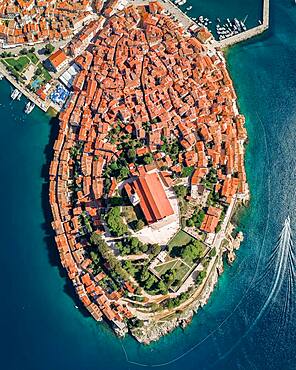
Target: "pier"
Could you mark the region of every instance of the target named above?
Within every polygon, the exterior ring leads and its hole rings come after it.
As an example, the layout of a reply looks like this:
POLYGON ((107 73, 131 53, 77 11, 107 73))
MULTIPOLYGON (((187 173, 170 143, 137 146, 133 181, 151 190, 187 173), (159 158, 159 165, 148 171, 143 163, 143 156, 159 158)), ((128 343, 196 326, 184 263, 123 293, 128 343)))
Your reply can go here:
POLYGON ((240 33, 230 37, 223 40, 215 41, 214 40, 213 45, 221 48, 225 48, 243 41, 245 41, 264 32, 265 31, 269 28, 269 0, 263 0, 263 20, 262 24, 258 26, 240 33))
MULTIPOLYGON (((262 24, 253 28, 227 38, 223 40, 215 40, 211 41, 212 45, 219 48, 225 48, 243 41, 245 41, 262 33, 269 28, 269 0, 263 0, 263 13, 262 24)), ((170 0, 158 0, 164 7, 167 12, 168 12, 181 23, 185 30, 187 30, 193 26, 197 26, 196 22, 192 19, 186 14, 176 5, 170 0)), ((130 0, 128 4, 139 5, 148 5, 149 0, 130 0)))
POLYGON ((57 105, 52 102, 46 102, 41 99, 40 99, 38 95, 28 90, 23 84, 19 82, 8 72, 4 66, 0 63, 0 72, 10 83, 13 86, 21 92, 26 98, 32 102, 38 107, 45 112, 51 107, 52 108, 56 111, 59 112, 61 108, 57 105))

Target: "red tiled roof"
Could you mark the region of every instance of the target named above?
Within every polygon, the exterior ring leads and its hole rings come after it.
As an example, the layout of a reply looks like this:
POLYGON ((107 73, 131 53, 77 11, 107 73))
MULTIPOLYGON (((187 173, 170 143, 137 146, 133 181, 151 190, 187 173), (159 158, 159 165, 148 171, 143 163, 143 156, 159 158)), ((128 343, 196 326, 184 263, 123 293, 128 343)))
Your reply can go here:
POLYGON ((164 190, 163 186, 157 173, 153 173, 140 176, 133 184, 134 188, 140 199, 140 206, 148 223, 152 223, 162 219, 168 216, 173 214, 174 212, 164 190))

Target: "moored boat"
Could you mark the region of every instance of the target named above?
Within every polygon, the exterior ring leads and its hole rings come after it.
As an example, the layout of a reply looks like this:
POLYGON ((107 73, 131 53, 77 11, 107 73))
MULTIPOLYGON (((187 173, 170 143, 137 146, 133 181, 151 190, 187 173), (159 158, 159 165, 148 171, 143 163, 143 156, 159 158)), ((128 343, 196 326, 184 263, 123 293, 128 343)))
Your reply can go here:
POLYGON ((23 111, 27 114, 31 113, 35 106, 35 104, 31 102, 28 102, 25 107, 25 111, 23 111))
POLYGON ((20 93, 18 89, 14 89, 11 94, 10 96, 12 100, 14 100, 18 97, 19 93, 20 93))
POLYGON ((22 99, 21 98, 22 94, 19 90, 16 98, 18 100, 22 99))

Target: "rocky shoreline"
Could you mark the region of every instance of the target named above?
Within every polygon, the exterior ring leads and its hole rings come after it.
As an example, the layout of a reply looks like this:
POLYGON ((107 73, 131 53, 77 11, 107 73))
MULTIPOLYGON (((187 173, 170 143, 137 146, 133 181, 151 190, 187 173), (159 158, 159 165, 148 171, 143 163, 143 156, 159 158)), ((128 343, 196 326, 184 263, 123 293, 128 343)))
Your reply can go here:
POLYGON ((218 281, 218 277, 220 276, 223 271, 223 253, 218 258, 217 262, 216 267, 209 278, 201 294, 201 296, 186 309, 182 313, 175 317, 170 317, 166 320, 156 322, 152 322, 147 325, 145 325, 141 328, 132 329, 132 334, 138 342, 145 344, 150 344, 151 342, 159 340, 163 336, 173 331, 175 328, 180 327, 184 329, 191 321, 195 312, 196 313, 198 309, 206 305, 218 281))
MULTIPOLYGON (((135 328, 131 330, 131 333, 135 338, 139 342, 147 345, 158 340, 163 336, 173 331, 175 328, 180 327, 183 329, 190 323, 195 313, 202 307, 206 305, 218 281, 219 276, 223 273, 224 269, 223 264, 225 254, 228 265, 232 265, 236 257, 235 251, 239 250, 241 242, 244 240, 243 234, 240 230, 234 238, 230 235, 236 226, 229 222, 226 239, 229 243, 221 249, 221 252, 217 258, 218 260, 214 269, 210 275, 198 299, 188 306, 183 312, 159 321, 152 321, 148 323, 141 328, 135 328)), ((237 208, 234 213, 238 212, 237 208)), ((246 205, 245 201, 243 205, 246 205)), ((249 197, 247 201, 248 203, 249 197)))

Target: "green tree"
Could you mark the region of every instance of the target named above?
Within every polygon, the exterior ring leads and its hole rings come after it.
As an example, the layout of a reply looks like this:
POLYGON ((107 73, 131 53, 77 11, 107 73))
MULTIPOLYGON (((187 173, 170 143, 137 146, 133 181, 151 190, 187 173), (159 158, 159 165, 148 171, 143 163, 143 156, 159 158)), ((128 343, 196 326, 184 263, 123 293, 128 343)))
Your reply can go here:
POLYGON ((120 170, 120 178, 123 179, 128 177, 129 175, 129 169, 126 167, 122 167, 120 170))
POLYGON ((145 155, 143 159, 144 163, 147 164, 151 164, 153 161, 153 157, 151 153, 150 153, 146 155, 145 155))
POLYGON ((108 227, 112 233, 113 234, 117 236, 121 236, 125 234, 128 230, 127 226, 123 221, 120 214, 120 207, 113 207, 107 214, 106 219, 108 227))
POLYGON ((140 281, 143 282, 144 282, 149 278, 150 274, 147 269, 146 267, 144 270, 143 268, 143 270, 140 277, 140 281))
POLYGON ((135 227, 135 230, 138 231, 142 229, 143 229, 143 228, 145 225, 144 221, 140 219, 141 220, 137 220, 135 227))
POLYGON ((149 277, 145 282, 145 288, 148 290, 150 290, 152 286, 156 283, 156 279, 151 273, 149 277))
POLYGON ((152 244, 151 247, 151 253, 155 256, 159 254, 161 250, 161 248, 159 244, 152 244))
POLYGON ((166 286, 162 280, 160 280, 157 287, 159 291, 163 294, 167 294, 168 292, 167 286, 166 286))
POLYGON ((101 235, 95 232, 93 232, 90 238, 91 243, 94 245, 98 246, 103 240, 101 235))
POLYGON ((204 252, 204 248, 203 244, 199 241, 198 242, 197 240, 184 247, 181 254, 182 259, 192 261, 196 260, 198 258, 202 257, 202 256, 204 252))
POLYGON ((128 158, 132 161, 134 161, 134 160, 136 157, 136 150, 134 148, 130 148, 127 153, 128 158))
POLYGON ((25 48, 24 48, 20 50, 20 54, 24 54, 23 55, 28 53, 28 50, 25 48))
POLYGON ((200 271, 196 279, 196 283, 199 285, 201 284, 206 276, 206 271, 200 271))
POLYGON ((174 186, 174 190, 177 196, 183 198, 187 195, 187 188, 185 186, 181 185, 177 186, 174 186))
POLYGON ((49 43, 50 44, 45 45, 45 54, 49 55, 50 54, 55 50, 54 46, 53 45, 49 43))

